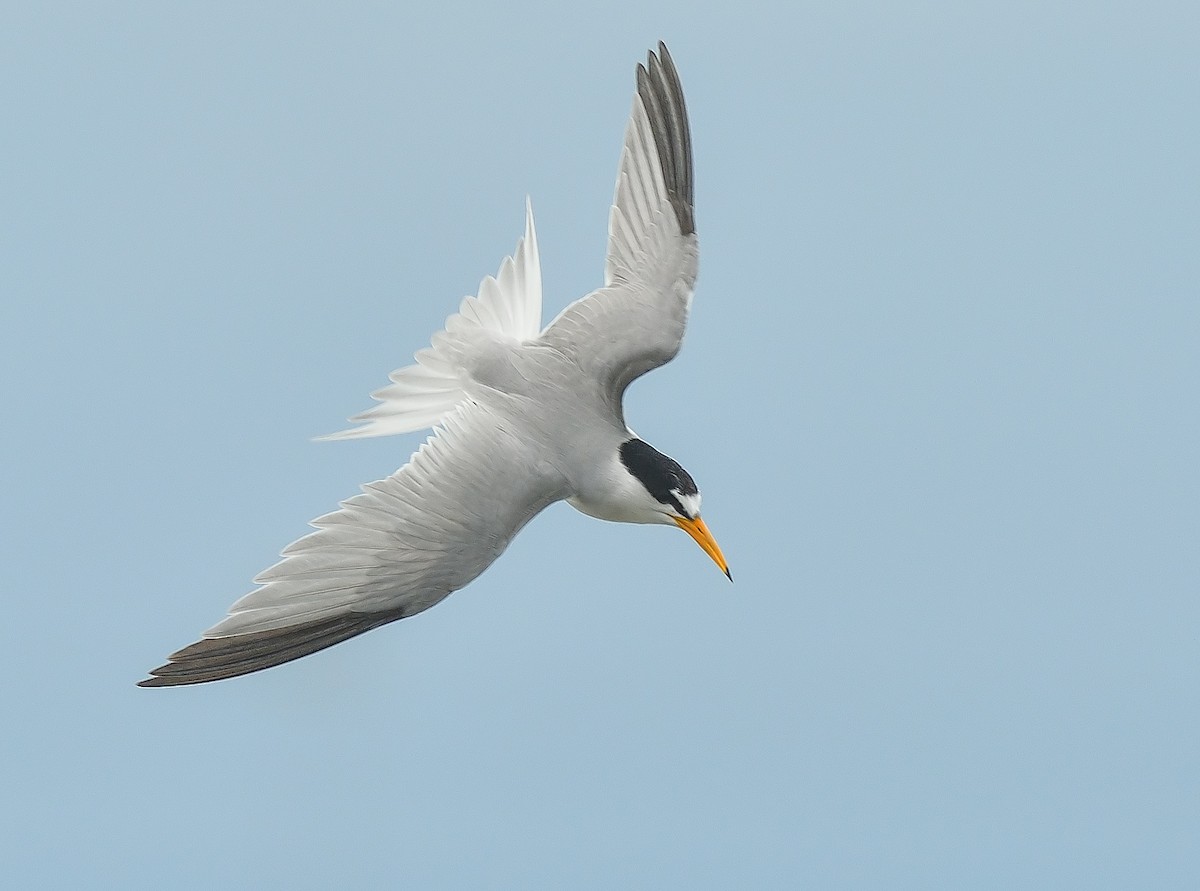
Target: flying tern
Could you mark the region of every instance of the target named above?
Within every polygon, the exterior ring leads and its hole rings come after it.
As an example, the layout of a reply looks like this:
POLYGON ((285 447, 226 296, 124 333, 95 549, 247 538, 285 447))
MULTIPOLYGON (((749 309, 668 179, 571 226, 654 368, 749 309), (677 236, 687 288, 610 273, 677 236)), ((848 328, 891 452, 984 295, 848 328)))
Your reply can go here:
POLYGON ((728 564, 700 515, 701 494, 687 470, 633 434, 623 418, 623 393, 635 378, 671 360, 680 349, 697 275, 698 245, 694 223, 693 166, 689 127, 679 75, 663 42, 636 71, 636 92, 624 139, 609 227, 604 286, 573 303, 541 330, 541 273, 532 212, 527 200, 525 234, 494 277, 488 276, 409 365, 390 374, 390 384, 372 395, 380 403, 351 419, 361 425, 326 438, 347 439, 435 429, 405 466, 311 523, 316 529, 284 549, 281 560, 255 578, 258 588, 234 603, 226 617, 141 682, 142 686, 188 685, 235 677, 294 660, 430 607, 472 581, 497 559, 520 529, 545 507, 560 500, 597 519, 630 523, 677 525, 691 536, 728 577, 728 564))

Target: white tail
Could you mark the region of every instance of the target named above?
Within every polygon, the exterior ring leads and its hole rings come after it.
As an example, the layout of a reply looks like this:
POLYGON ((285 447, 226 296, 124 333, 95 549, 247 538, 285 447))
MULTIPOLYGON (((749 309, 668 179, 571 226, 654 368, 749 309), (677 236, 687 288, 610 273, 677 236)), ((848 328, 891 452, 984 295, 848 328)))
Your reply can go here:
POLYGON ((478 295, 464 297, 458 312, 448 317, 443 331, 432 335, 432 346, 415 353, 416 364, 393 371, 389 376, 391 384, 370 395, 381 403, 349 419, 362 425, 320 437, 324 441, 381 436, 416 431, 433 426, 466 399, 462 367, 457 357, 479 331, 486 332, 493 338, 520 342, 535 339, 540 333, 541 307, 541 285, 540 264, 531 204, 527 197, 525 234, 518 242, 514 255, 504 259, 496 276, 486 276, 480 284, 478 295))

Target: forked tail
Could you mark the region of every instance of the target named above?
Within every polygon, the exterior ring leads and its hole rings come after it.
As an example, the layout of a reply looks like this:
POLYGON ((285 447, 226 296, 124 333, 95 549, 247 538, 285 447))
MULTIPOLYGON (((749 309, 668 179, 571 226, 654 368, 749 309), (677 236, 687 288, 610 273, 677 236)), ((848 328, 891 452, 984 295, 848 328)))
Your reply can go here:
POLYGON ((421 430, 435 425, 465 399, 461 354, 481 332, 493 338, 523 342, 539 336, 541 321, 541 285, 540 264, 531 206, 527 198, 525 232, 512 256, 506 257, 495 277, 487 276, 481 282, 478 295, 464 298, 458 311, 447 319, 444 330, 433 335, 430 346, 415 353, 416 363, 396 370, 389 375, 391 383, 370 395, 380 403, 349 419, 360 426, 317 438, 321 440, 338 440, 382 436, 421 430))

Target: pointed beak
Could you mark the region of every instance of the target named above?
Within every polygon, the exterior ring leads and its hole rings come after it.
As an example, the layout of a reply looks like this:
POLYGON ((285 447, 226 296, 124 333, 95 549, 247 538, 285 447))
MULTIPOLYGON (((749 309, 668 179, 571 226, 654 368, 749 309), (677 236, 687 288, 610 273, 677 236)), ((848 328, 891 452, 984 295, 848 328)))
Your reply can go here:
POLYGON ((680 517, 672 517, 674 523, 690 535, 718 566, 732 582, 732 577, 725 559, 718 545, 703 520, 698 517, 694 520, 680 517))

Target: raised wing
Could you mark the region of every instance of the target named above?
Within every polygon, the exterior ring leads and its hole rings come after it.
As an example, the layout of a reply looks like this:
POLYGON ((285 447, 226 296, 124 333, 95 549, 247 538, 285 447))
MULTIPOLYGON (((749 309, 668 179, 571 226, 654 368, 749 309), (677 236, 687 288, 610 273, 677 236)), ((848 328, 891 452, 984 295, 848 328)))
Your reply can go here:
POLYGON ((637 68, 637 90, 626 132, 610 220, 605 287, 570 305, 542 334, 542 341, 573 355, 583 368, 600 379, 619 408, 621 395, 633 379, 675 357, 681 345, 697 273, 698 243, 695 235, 692 154, 687 114, 678 73, 664 44, 659 42, 658 53, 649 52, 647 64, 637 68))
POLYGON ((171 655, 141 686, 164 686, 194 684, 238 676, 296 659, 387 623, 423 611, 473 580, 501 554, 516 533, 539 511, 564 495, 563 481, 545 467, 502 421, 481 406, 466 404, 444 420, 444 426, 420 448, 408 463, 389 478, 365 485, 362 493, 342 503, 341 508, 312 522, 316 530, 285 548, 282 560, 254 579, 261 587, 234 603, 227 617, 204 634, 203 639, 171 655))

